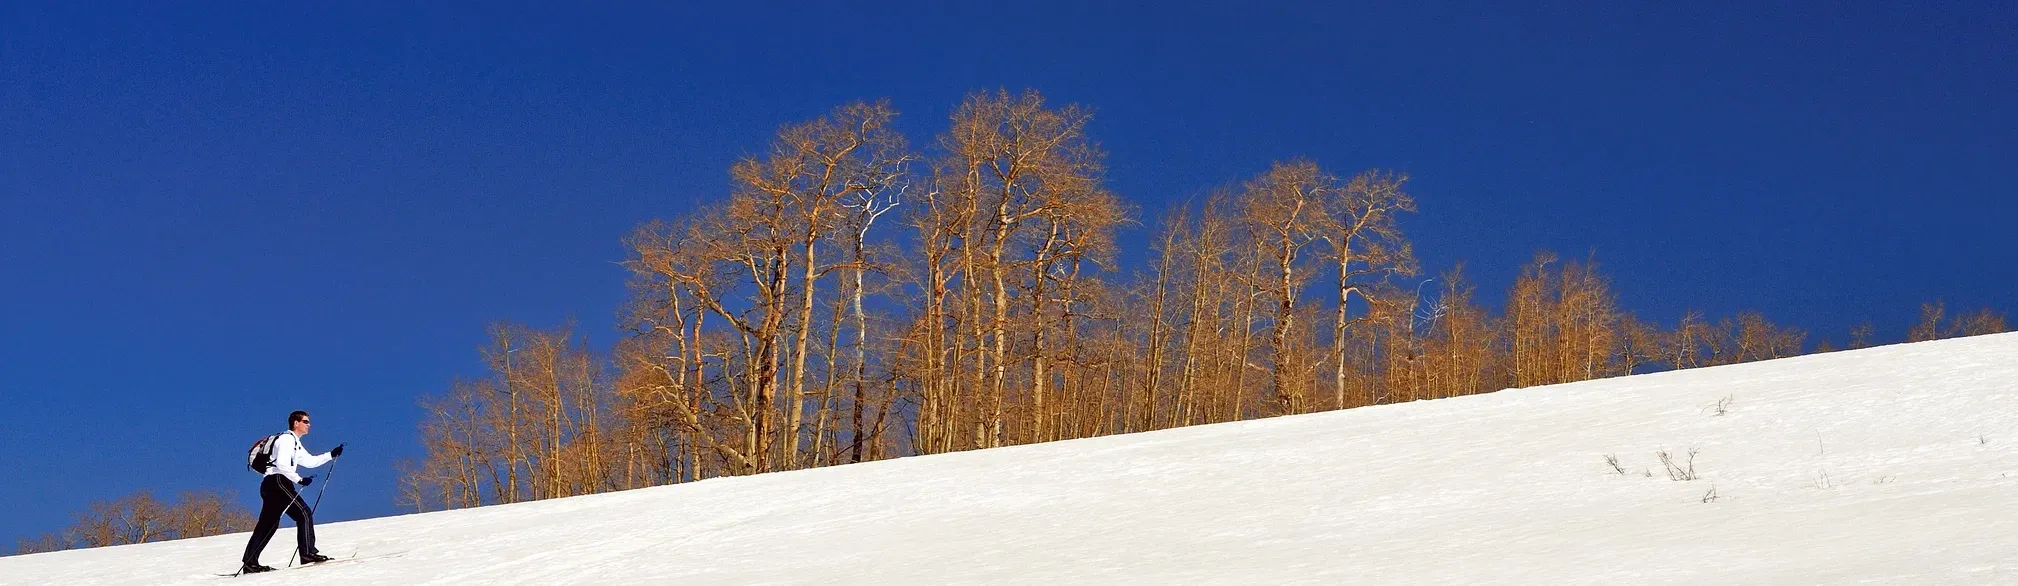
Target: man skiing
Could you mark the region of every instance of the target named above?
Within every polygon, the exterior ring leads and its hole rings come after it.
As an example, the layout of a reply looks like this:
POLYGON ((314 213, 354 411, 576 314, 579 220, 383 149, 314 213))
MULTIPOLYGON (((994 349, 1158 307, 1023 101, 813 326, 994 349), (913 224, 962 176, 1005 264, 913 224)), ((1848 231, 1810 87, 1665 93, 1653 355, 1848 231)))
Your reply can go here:
POLYGON ((343 444, 322 455, 311 454, 301 445, 300 438, 308 434, 311 423, 308 412, 296 410, 288 416, 288 432, 279 434, 272 440, 270 465, 261 470, 263 476, 259 491, 262 504, 258 519, 242 559, 241 573, 271 572, 274 568, 259 564, 258 558, 278 528, 283 512, 293 519, 297 527, 298 554, 305 565, 326 561, 331 558, 319 554, 315 544, 312 513, 295 488, 296 484, 307 486, 314 480, 313 476, 304 478, 297 473, 297 467, 318 467, 343 454, 343 444))

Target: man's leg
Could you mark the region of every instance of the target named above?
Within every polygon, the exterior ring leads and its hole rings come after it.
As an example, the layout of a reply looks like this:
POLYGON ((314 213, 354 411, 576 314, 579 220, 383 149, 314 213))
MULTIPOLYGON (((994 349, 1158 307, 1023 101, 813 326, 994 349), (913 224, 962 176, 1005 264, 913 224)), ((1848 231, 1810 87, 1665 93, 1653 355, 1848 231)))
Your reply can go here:
POLYGON ((241 561, 246 565, 258 565, 258 558, 278 528, 282 513, 290 508, 291 500, 287 493, 281 493, 278 489, 279 484, 272 481, 277 478, 285 478, 276 475, 263 478, 259 491, 262 503, 261 510, 255 527, 241 561))
POLYGON ((318 553, 315 542, 312 514, 294 487, 291 483, 283 483, 281 489, 286 492, 292 506, 286 508, 286 514, 296 523, 297 531, 297 550, 301 557, 305 560, 318 553))

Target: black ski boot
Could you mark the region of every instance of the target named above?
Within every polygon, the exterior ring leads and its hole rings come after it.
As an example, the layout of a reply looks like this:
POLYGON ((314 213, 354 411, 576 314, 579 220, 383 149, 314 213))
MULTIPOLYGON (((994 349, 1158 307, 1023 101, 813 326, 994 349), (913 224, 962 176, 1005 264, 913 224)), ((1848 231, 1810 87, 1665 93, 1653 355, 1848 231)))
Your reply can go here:
POLYGON ((250 574, 274 571, 275 568, 258 564, 242 564, 239 574, 250 574))
POLYGON ((301 560, 304 565, 314 564, 329 561, 333 558, 315 553, 301 555, 301 560))

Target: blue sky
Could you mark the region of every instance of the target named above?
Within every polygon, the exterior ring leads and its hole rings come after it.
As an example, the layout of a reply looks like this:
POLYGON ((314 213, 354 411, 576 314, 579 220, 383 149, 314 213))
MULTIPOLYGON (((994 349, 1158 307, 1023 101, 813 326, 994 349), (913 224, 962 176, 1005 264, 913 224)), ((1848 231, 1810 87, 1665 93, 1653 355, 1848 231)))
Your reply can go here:
POLYGON ((1952 308, 2016 310, 2018 173, 2018 4, 1965 2, 1935 10, 1758 3, 1682 7, 1398 5, 1172 3, 1152 9, 1105 3, 747 5, 696 7, 443 3, 286 6, 46 3, 0 3, 0 471, 0 542, 60 527, 87 502, 137 490, 234 489, 250 505, 256 480, 238 465, 239 452, 297 407, 315 412, 314 449, 349 443, 321 517, 340 519, 393 513, 393 461, 418 454, 415 398, 480 372, 475 350, 492 319, 552 325, 573 317, 599 346, 614 338, 612 315, 625 294, 620 238, 640 221, 679 214, 726 191, 728 164, 762 147, 774 129, 854 99, 891 98, 915 144, 925 144, 967 91, 1030 88, 1096 109, 1091 135, 1109 150, 1110 187, 1141 207, 1145 226, 1167 205, 1299 155, 1344 174, 1375 166, 1407 172, 1422 210, 1403 224, 1431 271, 1462 261, 1493 303, 1536 249, 1597 255, 1629 310, 1667 324, 1689 307, 1720 316, 1751 308, 1840 343, 1851 326, 1869 320, 1886 340, 1900 338, 1921 302, 1944 297, 1952 308))

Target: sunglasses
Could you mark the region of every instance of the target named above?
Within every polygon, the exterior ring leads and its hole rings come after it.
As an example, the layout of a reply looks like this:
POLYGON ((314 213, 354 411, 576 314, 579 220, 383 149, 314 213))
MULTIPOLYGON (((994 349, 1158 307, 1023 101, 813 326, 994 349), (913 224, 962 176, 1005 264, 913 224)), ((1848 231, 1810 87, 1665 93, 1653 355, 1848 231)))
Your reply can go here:
POLYGON ((308 420, 296 420, 296 422, 304 424, 309 424, 312 423, 308 420))

